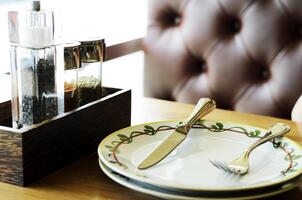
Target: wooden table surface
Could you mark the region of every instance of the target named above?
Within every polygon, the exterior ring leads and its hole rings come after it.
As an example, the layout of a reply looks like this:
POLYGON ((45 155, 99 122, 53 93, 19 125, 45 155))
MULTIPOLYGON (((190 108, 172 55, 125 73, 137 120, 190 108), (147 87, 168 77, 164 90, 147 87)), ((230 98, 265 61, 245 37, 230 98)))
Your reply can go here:
MULTIPOLYGON (((136 199, 141 199, 148 200, 157 198, 136 192, 126 188, 114 182, 105 175, 98 167, 97 156, 95 153, 80 160, 36 182, 28 187, 24 188, 3 183, 0 183, 0 200, 39 200, 43 199, 48 200, 65 200, 69 199, 76 200, 99 200, 104 199, 108 200, 127 199, 131 200, 136 199)), ((194 105, 183 104, 147 98, 135 99, 133 103, 132 114, 132 125, 136 124, 153 121, 175 119, 184 119, 192 110, 194 105)), ((289 137, 302 145, 302 124, 298 124, 291 121, 274 118, 234 112, 217 109, 206 117, 206 119, 217 120, 225 120, 249 124, 265 128, 269 127, 272 123, 279 122, 284 122, 289 124, 293 128, 289 137)), ((288 199, 295 200, 301 199, 302 195, 302 182, 300 187, 280 195, 275 196, 267 199, 288 199)))

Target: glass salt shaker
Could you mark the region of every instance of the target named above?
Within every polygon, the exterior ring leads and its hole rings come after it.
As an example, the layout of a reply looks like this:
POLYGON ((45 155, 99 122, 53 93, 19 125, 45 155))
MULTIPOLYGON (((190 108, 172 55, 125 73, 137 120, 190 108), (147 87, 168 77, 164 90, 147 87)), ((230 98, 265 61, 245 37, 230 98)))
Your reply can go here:
POLYGON ((81 43, 80 49, 81 53, 81 67, 79 70, 78 86, 79 90, 79 102, 80 106, 84 105, 90 102, 100 99, 102 96, 102 66, 103 60, 105 56, 105 40, 97 38, 93 38, 79 42, 81 43))
POLYGON ((32 9, 28 11, 9 12, 8 15, 11 63, 12 95, 12 119, 14 128, 29 128, 52 118, 57 115, 64 112, 64 94, 63 75, 64 71, 63 60, 63 47, 60 42, 55 40, 54 20, 55 18, 52 11, 40 10, 40 1, 32 1, 32 9))
POLYGON ((80 43, 78 42, 67 42, 69 43, 65 43, 64 48, 64 104, 65 112, 67 112, 74 109, 78 107, 78 71, 81 66, 80 57, 80 43))

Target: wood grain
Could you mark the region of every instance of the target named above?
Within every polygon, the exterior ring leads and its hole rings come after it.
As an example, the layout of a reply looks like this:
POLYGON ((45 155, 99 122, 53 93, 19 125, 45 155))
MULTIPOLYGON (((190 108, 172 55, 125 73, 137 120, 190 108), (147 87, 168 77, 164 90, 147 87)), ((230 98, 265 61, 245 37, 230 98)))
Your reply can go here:
POLYGON ((22 138, 20 133, 18 133, 6 130, 0 130, 0 180, 6 182, 21 185, 23 184, 23 175, 22 154, 22 138))
POLYGON ((131 109, 131 91, 107 88, 108 96, 83 106, 77 109, 59 116, 45 123, 28 130, 8 128, 0 126, 0 156, 0 180, 6 182, 21 185, 27 185, 40 178, 58 169, 63 167, 72 162, 96 150, 100 140, 110 133, 130 125, 131 109))

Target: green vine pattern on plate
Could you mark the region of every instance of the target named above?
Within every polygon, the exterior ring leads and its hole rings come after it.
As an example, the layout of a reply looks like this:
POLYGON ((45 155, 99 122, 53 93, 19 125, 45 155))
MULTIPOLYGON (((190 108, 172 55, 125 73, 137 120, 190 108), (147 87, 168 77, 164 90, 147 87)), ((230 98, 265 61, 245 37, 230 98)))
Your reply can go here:
MULTIPOLYGON (((164 125, 155 128, 149 125, 145 125, 143 131, 135 131, 131 132, 129 136, 122 134, 118 134, 118 140, 112 141, 110 145, 104 145, 111 153, 107 155, 111 158, 110 162, 126 169, 127 166, 118 160, 117 154, 120 152, 119 148, 121 145, 128 144, 132 143, 133 139, 140 136, 145 135, 152 136, 160 132, 170 130, 174 130, 175 127, 164 125)), ((227 128, 225 128, 223 124, 219 122, 208 126, 204 125, 202 119, 193 125, 192 129, 205 129, 211 132, 222 132, 229 131, 245 135, 249 137, 256 138, 260 138, 261 131, 257 129, 253 131, 248 131, 244 128, 239 126, 235 126, 227 128)), ((289 147, 288 143, 273 140, 272 143, 275 148, 280 148, 286 155, 284 159, 289 162, 288 167, 280 173, 285 176, 286 174, 295 172, 297 169, 294 168, 299 164, 295 161, 302 158, 302 155, 295 155, 294 148, 289 147)))

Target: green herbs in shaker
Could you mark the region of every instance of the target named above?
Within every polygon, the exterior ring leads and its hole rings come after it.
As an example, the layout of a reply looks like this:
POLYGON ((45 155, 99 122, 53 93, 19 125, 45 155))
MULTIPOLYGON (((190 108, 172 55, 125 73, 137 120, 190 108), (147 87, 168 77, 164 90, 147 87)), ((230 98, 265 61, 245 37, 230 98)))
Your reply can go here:
POLYGON ((88 40, 81 41, 80 52, 81 50, 81 67, 79 70, 78 88, 79 90, 79 104, 84 105, 90 102, 100 99, 102 96, 102 66, 104 55, 105 47, 105 43, 104 39, 92 38, 88 40))

